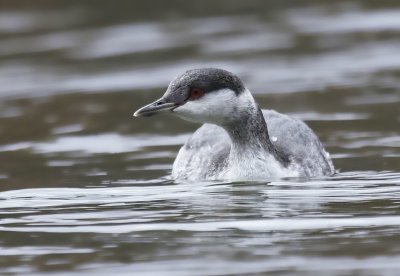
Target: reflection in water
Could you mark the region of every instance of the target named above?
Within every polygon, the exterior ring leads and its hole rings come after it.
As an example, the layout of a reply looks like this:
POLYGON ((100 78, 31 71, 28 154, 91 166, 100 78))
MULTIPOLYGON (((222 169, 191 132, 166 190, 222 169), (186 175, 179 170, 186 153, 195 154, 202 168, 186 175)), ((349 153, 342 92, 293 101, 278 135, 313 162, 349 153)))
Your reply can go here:
POLYGON ((329 3, 302 0, 291 3, 264 1, 231 1, 228 7, 224 1, 202 1, 201 6, 188 1, 131 1, 123 4, 100 0, 95 3, 72 0, 62 0, 55 3, 47 1, 10 2, 2 4, 0 15, 0 274, 42 274, 46 272, 79 275, 139 274, 144 275, 220 275, 274 272, 282 274, 350 274, 395 274, 399 271, 400 179, 399 49, 400 8, 396 3, 341 1, 329 3), (175 183, 168 178, 172 163, 180 146, 194 130, 193 125, 165 116, 150 120, 132 118, 133 111, 159 96, 173 77, 187 69, 200 66, 217 66, 238 73, 255 93, 262 108, 272 108, 305 120, 324 142, 341 172, 332 178, 312 179, 289 179, 268 183, 237 183, 221 182, 175 183))
POLYGON ((161 136, 151 135, 153 136, 141 135, 134 137, 123 137, 117 134, 111 133, 109 134, 105 134, 89 136, 69 136, 61 137, 49 143, 22 143, 7 145, 0 147, 0 151, 11 151, 20 150, 28 148, 40 153, 65 152, 69 152, 78 151, 90 154, 103 153, 121 153, 129 151, 137 151, 145 147, 160 145, 158 141, 163 140, 163 145, 180 145, 184 143, 189 136, 190 135, 161 136))

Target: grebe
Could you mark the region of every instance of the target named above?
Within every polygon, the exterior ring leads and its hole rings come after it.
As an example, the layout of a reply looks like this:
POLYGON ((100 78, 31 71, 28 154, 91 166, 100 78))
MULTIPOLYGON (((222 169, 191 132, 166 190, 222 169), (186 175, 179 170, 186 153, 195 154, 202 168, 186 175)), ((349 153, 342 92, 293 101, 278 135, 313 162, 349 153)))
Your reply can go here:
POLYGON ((172 175, 173 179, 202 180, 266 180, 287 177, 310 177, 331 175, 335 172, 331 159, 316 135, 305 123, 299 120, 272 110, 262 112, 251 93, 244 85, 240 78, 232 73, 222 69, 210 68, 202 68, 187 71, 173 80, 170 84, 165 94, 158 100, 141 108, 134 113, 135 117, 146 116, 168 112, 185 120, 203 124, 181 148, 173 164, 172 175))

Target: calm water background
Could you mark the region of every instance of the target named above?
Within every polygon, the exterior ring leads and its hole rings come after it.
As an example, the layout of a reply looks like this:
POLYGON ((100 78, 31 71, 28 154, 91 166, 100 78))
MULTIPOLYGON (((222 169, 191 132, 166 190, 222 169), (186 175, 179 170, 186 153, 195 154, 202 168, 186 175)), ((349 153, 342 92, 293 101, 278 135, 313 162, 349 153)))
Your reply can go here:
POLYGON ((0 3, 0 275, 44 274, 69 275, 196 275, 260 274, 271 272, 281 275, 399 275, 400 263, 400 7, 399 1, 176 1, 106 1, 47 0, 7 1, 0 3), (167 179, 178 148, 198 126, 168 116, 139 119, 131 117, 134 110, 161 95, 171 78, 187 69, 201 66, 217 66, 233 71, 243 78, 263 108, 270 108, 302 118, 313 128, 331 153, 336 167, 340 172, 335 177, 311 180, 295 179, 261 183, 231 183, 221 182, 177 183, 167 179))

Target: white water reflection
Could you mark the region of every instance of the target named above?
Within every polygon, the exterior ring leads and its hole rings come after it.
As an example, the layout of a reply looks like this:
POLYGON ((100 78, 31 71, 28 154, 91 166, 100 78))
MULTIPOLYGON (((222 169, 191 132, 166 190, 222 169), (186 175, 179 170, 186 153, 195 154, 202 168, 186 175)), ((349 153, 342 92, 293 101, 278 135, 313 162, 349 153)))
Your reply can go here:
POLYGON ((54 12, 48 11, 25 11, 11 10, 3 9, 0 13, 0 33, 8 33, 12 34, 19 33, 24 33, 33 32, 38 30, 55 29, 68 26, 73 26, 81 22, 83 18, 81 12, 75 9, 65 9, 61 11, 54 12))
POLYGON ((115 26, 98 30, 93 30, 87 34, 91 37, 90 41, 86 41, 81 47, 70 52, 71 57, 79 59, 83 59, 102 58, 122 55, 131 53, 149 52, 162 49, 168 49, 186 46, 191 44, 190 40, 181 35, 169 33, 162 29, 162 24, 158 23, 143 23, 139 24, 135 24, 115 26))
POLYGON ((32 256, 32 255, 36 255, 59 254, 83 254, 92 252, 95 250, 88 248, 79 248, 57 247, 42 247, 24 246, 26 247, 10 248, 0 247, 0 256, 17 256, 21 254, 21 252, 24 252, 24 254, 32 256))
MULTIPOLYGON (((246 220, 202 222, 190 223, 161 223, 133 224, 139 221, 136 219, 132 220, 126 219, 122 221, 116 221, 116 225, 112 225, 114 221, 109 221, 106 227, 99 223, 95 226, 86 225, 81 226, 74 220, 69 222, 74 225, 63 226, 64 222, 55 221, 57 227, 42 227, 35 223, 28 223, 33 226, 18 227, 8 226, 0 226, 0 231, 32 232, 63 233, 127 233, 147 231, 178 231, 201 232, 208 232, 221 231, 229 229, 254 232, 287 231, 307 231, 324 230, 353 228, 357 227, 361 228, 398 227, 400 224, 400 216, 382 216, 378 218, 374 217, 366 218, 329 218, 325 219, 321 218, 297 219, 268 219, 246 220), (120 222, 127 223, 121 226, 120 222)), ((47 221, 42 223, 48 223, 47 221)))
POLYGON ((327 9, 318 9, 314 8, 306 9, 301 9, 288 12, 287 19, 293 27, 299 30, 299 32, 327 34, 331 35, 339 33, 367 32, 390 31, 398 31, 400 28, 400 9, 387 9, 371 11, 356 11, 352 8, 350 12, 347 7, 343 7, 340 12, 337 13, 327 9))
POLYGON ((345 113, 347 112, 338 113, 326 114, 314 112, 307 112, 305 113, 291 113, 290 115, 294 117, 298 118, 304 121, 344 121, 363 120, 367 119, 371 116, 365 113, 350 113, 352 112, 345 113))
POLYGON ((53 141, 41 143, 29 142, 25 142, 14 144, 0 146, 0 151, 13 151, 25 149, 32 149, 39 153, 66 152, 71 152, 78 151, 90 154, 101 153, 120 153, 140 150, 145 147, 155 146, 159 146, 161 140, 163 145, 179 145, 184 143, 190 135, 188 134, 175 135, 167 136, 147 135, 127 136, 123 136, 116 133, 105 133, 105 134, 82 136, 63 136, 58 138, 53 141))

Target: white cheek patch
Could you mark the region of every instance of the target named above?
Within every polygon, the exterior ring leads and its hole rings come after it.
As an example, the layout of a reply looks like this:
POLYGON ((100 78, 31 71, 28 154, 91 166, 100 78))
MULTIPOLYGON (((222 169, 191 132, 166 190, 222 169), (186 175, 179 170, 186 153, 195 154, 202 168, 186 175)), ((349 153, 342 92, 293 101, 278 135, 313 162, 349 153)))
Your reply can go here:
POLYGON ((232 116, 234 112, 234 108, 237 104, 238 98, 235 93, 235 92, 229 89, 223 89, 211 93, 207 93, 202 97, 198 99, 193 101, 189 101, 183 105, 177 108, 173 111, 179 116, 184 119, 196 122, 207 123, 222 123, 232 116))
POLYGON ((183 105, 174 110, 175 114, 184 119, 190 121, 202 123, 211 123, 219 125, 222 125, 233 121, 239 119, 243 112, 247 112, 256 106, 254 99, 248 89, 238 95, 233 91, 229 89, 222 89, 220 90, 205 94, 203 97, 193 101, 189 101, 183 105))

